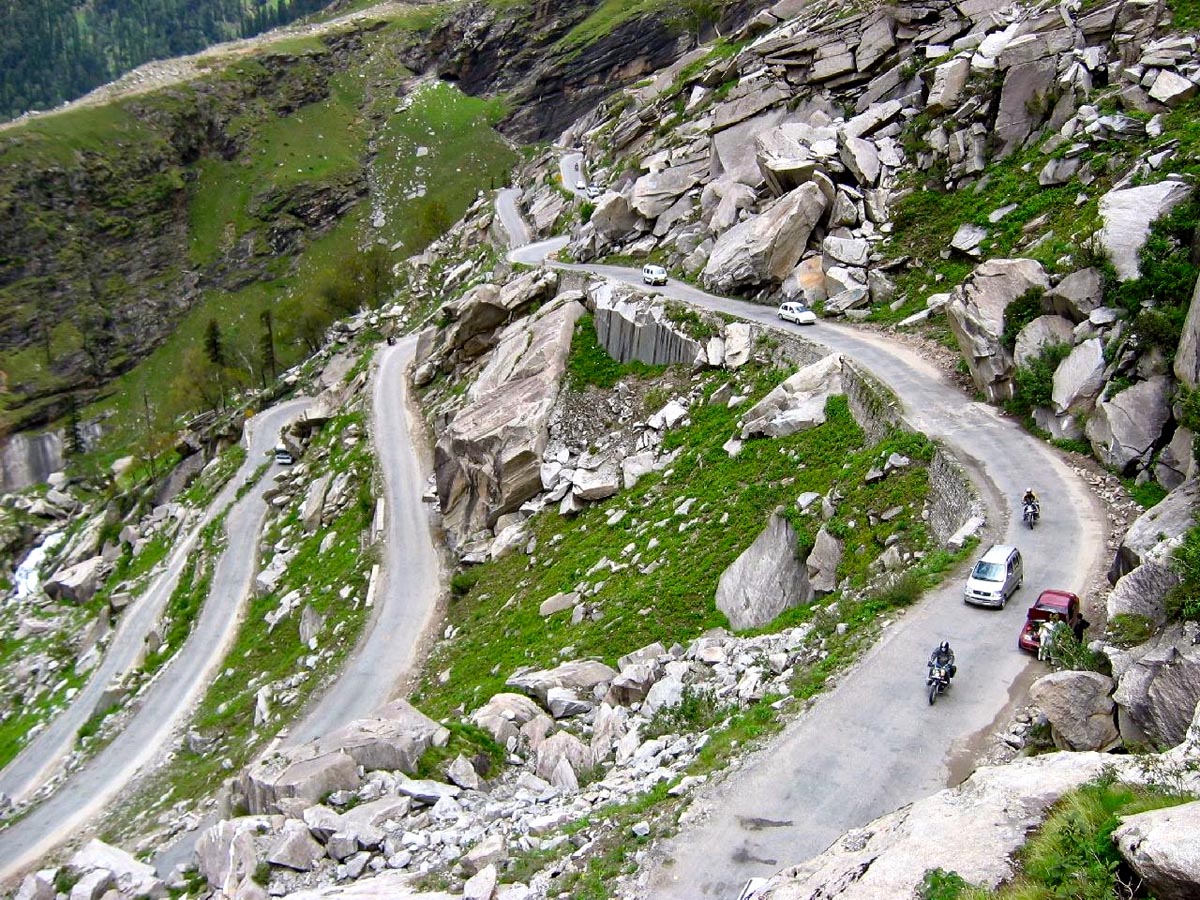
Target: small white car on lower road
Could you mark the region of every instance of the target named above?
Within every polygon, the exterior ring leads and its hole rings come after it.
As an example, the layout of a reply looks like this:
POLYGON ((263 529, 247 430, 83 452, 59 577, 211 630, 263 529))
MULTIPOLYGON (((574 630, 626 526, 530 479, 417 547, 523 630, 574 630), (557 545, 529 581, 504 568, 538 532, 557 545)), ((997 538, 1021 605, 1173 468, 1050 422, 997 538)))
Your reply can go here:
POLYGON ((802 325, 808 325, 815 324, 817 319, 816 314, 804 303, 797 301, 790 301, 782 304, 777 311, 780 319, 802 325))

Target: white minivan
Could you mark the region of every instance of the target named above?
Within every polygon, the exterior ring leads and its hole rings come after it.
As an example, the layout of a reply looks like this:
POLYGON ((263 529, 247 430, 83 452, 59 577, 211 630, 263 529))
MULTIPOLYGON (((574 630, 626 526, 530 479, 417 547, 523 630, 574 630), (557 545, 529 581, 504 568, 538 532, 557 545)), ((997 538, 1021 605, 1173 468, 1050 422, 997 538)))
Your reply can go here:
POLYGON ((281 442, 276 445, 273 452, 275 461, 282 465, 292 465, 294 462, 294 458, 291 452, 285 444, 281 442))
POLYGON ((664 267, 652 264, 645 264, 642 269, 642 278, 643 282, 649 285, 666 285, 668 278, 667 272, 664 267))
POLYGON ((993 545, 983 554, 970 573, 964 592, 964 601, 970 604, 1003 608, 1009 598, 1023 583, 1023 562, 1019 549, 1008 545, 993 545))

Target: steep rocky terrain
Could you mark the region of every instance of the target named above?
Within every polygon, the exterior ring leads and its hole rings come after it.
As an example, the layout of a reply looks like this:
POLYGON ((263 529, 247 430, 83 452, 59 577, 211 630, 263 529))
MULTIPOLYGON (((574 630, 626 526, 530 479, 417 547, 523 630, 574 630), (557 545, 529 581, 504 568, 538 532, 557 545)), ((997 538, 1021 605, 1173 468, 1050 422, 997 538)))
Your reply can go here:
MULTIPOLYGON (((1200 79, 1192 5, 1118 2, 1005 7, 946 0, 855 7, 784 0, 771 6, 727 6, 718 40, 695 50, 635 17, 575 55, 568 39, 596 10, 465 4, 404 59, 477 91, 506 91, 509 133, 581 148, 591 195, 555 181, 561 149, 535 150, 517 171, 521 206, 538 237, 561 236, 567 258, 592 265, 658 262, 694 286, 767 304, 803 299, 823 315, 951 351, 974 400, 1000 407, 1033 433, 1118 475, 1148 509, 1120 536, 1106 588, 1084 598, 1093 627, 1084 642, 1058 638, 1018 720, 997 720, 994 739, 1031 755, 853 830, 812 861, 795 860, 760 890, 765 898, 918 897, 948 883, 956 893, 1041 877, 1023 845, 1048 821, 1038 840, 1082 828, 1074 814, 1094 792, 1123 791, 1088 850, 1101 862, 1088 885, 1144 884, 1123 896, 1192 897, 1200 883, 1194 856, 1200 657, 1196 652, 1195 389, 1200 294, 1196 192, 1200 79)), ((22 897, 92 900, 113 886, 123 897, 175 889, 233 898, 334 895, 405 896, 419 884, 464 897, 651 896, 656 842, 690 826, 689 803, 716 780, 735 787, 748 743, 761 742, 853 663, 964 553, 987 505, 953 456, 905 427, 894 395, 849 358, 761 324, 702 310, 591 272, 511 264, 502 257, 510 236, 484 195, 447 234, 401 264, 384 319, 354 326, 420 330, 412 375, 433 447, 429 497, 454 567, 445 622, 411 696, 315 741, 250 758, 284 724, 270 698, 295 704, 304 658, 238 687, 237 741, 201 729, 187 751, 201 758, 214 740, 230 760, 219 801, 153 786, 153 814, 106 836, 151 851, 216 808, 197 841, 197 864, 161 879, 100 844, 25 879, 22 897)), ((287 580, 290 547, 331 482, 302 471, 283 481, 268 573, 287 580)), ((70 508, 57 483, 52 496, 20 503, 34 519, 70 508)), ((24 682, 63 690, 49 661, 24 682)), ((295 615, 304 640, 321 636, 312 612, 295 615)), ((58 591, 100 571, 54 573, 58 591)), ((284 619, 299 611, 268 590, 284 619)))

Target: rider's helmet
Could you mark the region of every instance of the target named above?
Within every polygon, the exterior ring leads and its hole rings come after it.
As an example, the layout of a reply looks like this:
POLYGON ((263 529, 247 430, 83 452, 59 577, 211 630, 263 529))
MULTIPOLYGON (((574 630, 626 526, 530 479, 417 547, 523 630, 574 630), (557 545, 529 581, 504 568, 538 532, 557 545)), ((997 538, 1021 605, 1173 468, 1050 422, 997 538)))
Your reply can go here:
POLYGON ((944 654, 948 654, 950 651, 950 646, 948 641, 943 641, 938 648, 939 653, 944 654))

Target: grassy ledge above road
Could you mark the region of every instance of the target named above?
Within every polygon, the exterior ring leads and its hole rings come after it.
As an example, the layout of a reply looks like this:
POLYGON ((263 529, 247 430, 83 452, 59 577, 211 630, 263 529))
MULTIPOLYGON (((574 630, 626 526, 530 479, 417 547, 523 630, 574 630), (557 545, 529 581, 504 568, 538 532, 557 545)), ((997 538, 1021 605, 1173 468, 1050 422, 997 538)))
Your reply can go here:
MULTIPOLYGON (((838 494, 837 511, 823 526, 846 544, 846 553, 838 572, 843 591, 857 591, 868 585, 873 562, 893 535, 904 550, 926 554, 932 547, 921 513, 928 486, 926 464, 934 447, 923 437, 896 431, 878 446, 868 448, 842 397, 829 400, 826 424, 789 438, 748 441, 739 456, 731 458, 721 446, 736 432, 739 414, 788 374, 775 369, 755 369, 736 376, 750 398, 741 408, 696 404, 689 425, 667 435, 663 450, 680 452, 668 470, 646 476, 635 487, 566 520, 552 507, 530 520, 537 547, 532 556, 519 553, 465 570, 455 578, 448 617, 456 636, 436 647, 416 701, 434 716, 472 710, 502 688, 507 677, 520 666, 552 666, 564 657, 597 656, 613 664, 619 656, 654 641, 685 642, 727 622, 712 602, 719 576, 761 532, 773 510, 783 508, 809 547, 822 523, 813 515, 796 512, 795 499, 806 491, 838 494), (537 608, 548 596, 603 583, 589 603, 596 611, 573 625, 569 612, 543 618, 537 608), (893 451, 908 455, 915 464, 871 485, 864 482, 866 472, 893 451), (619 572, 593 570, 605 556, 617 564, 619 572), (618 523, 605 524, 618 509, 625 513, 618 523), (901 508, 885 522, 878 515, 895 507, 901 508)), ((575 384, 587 358, 587 341, 576 342, 570 366, 575 384)), ((725 373, 703 375, 707 395, 730 378, 725 373)), ((784 625, 801 620, 812 611, 792 610, 782 616, 784 625)))
POLYGON ((927 872, 921 895, 923 900, 1082 900, 1103 900, 1144 895, 1130 890, 1131 879, 1111 837, 1122 817, 1178 805, 1196 799, 1165 786, 1130 786, 1105 777, 1066 794, 1053 808, 1043 825, 1017 855, 1018 875, 993 891, 971 885, 956 873, 938 869, 927 872))

